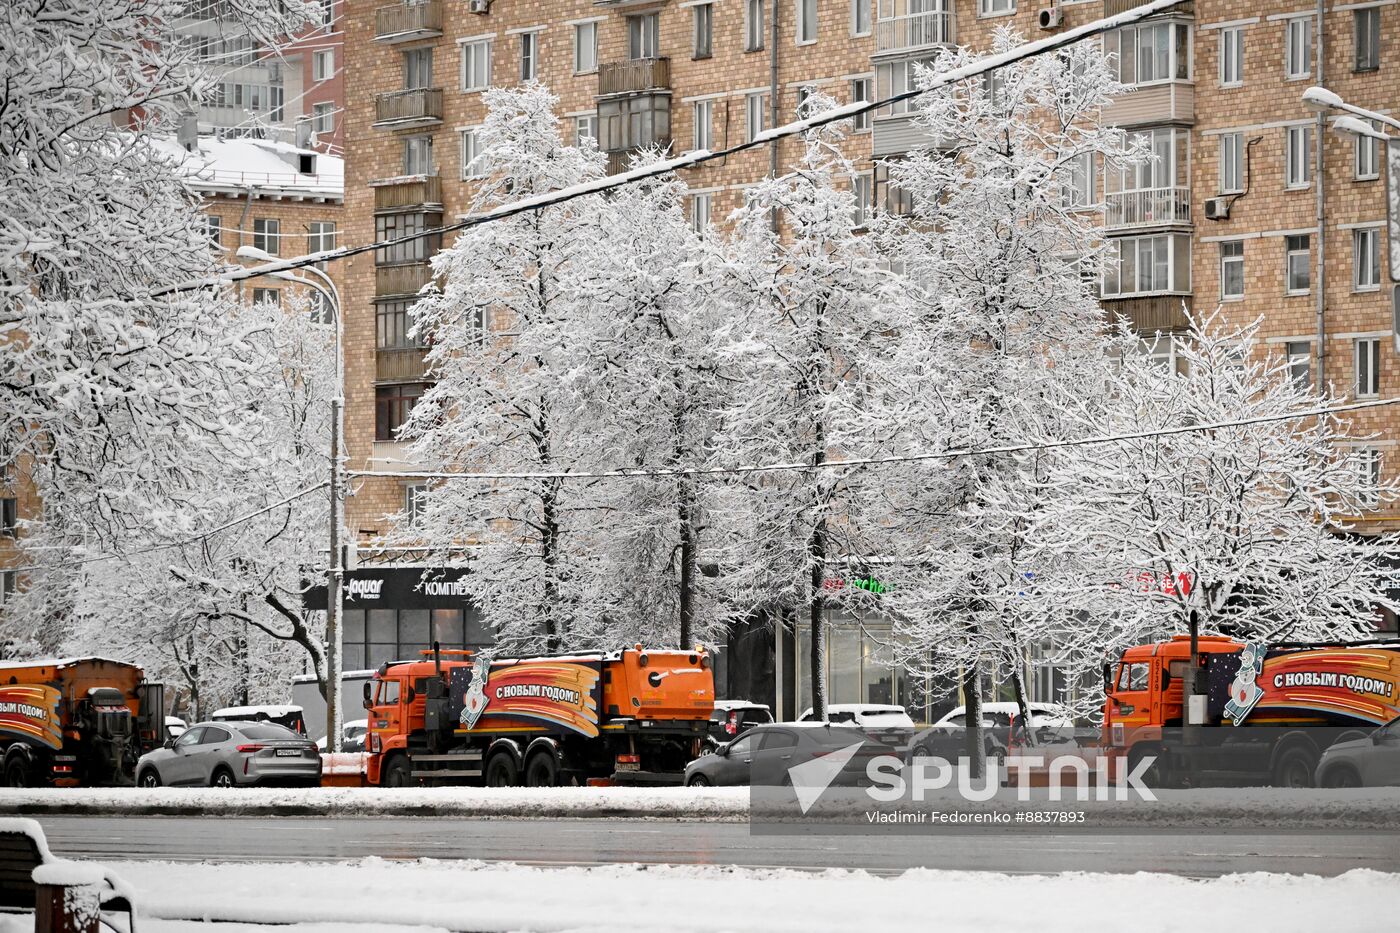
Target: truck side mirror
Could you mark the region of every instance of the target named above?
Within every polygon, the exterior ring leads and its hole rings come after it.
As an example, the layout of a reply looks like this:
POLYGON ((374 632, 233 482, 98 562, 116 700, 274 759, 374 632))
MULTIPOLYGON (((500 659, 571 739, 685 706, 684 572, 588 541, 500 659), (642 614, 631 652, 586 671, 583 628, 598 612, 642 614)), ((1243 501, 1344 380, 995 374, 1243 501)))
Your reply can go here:
POLYGON ((363 708, 368 709, 372 708, 371 689, 372 683, 367 681, 362 685, 363 703, 363 708))
POLYGON ((1104 662, 1101 669, 1102 678, 1104 691, 1106 695, 1110 693, 1112 684, 1111 679, 1112 668, 1110 662, 1104 662))

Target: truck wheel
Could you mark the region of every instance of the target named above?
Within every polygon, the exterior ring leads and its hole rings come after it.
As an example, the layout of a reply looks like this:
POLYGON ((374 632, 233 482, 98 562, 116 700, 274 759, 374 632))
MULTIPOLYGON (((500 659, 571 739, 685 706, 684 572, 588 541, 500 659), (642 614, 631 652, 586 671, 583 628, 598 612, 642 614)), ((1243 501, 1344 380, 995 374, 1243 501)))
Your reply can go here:
POLYGON ((211 778, 211 786, 219 788, 231 788, 235 786, 235 780, 232 772, 226 768, 220 767, 213 774, 211 778))
POLYGON ((1272 774, 1272 785, 1278 787, 1312 787, 1314 771, 1317 763, 1314 755, 1304 748, 1296 746, 1283 751, 1275 763, 1272 774))
POLYGON ((1127 770, 1124 774, 1130 774, 1136 770, 1142 759, 1150 755, 1155 755, 1156 759, 1150 767, 1142 773, 1142 783, 1149 788, 1162 788, 1169 787, 1171 783, 1171 774, 1162 762, 1162 750, 1155 746, 1139 746, 1132 747, 1129 753, 1127 761, 1127 770))
POLYGON ((5 782, 8 787, 15 788, 25 788, 30 786, 29 771, 28 763, 21 755, 14 755, 5 765, 5 782))
POLYGON ((519 770, 511 753, 507 752, 498 752, 487 762, 484 774, 484 784, 489 787, 505 787, 519 785, 519 770))
POLYGON ((525 781, 527 787, 552 787, 557 784, 559 771, 557 759, 553 753, 548 751, 538 751, 528 761, 525 774, 525 781))
POLYGON ((137 781, 139 787, 148 788, 157 788, 161 786, 162 782, 158 773, 154 767, 144 769, 137 781))
POLYGON ((410 762, 402 755, 394 755, 384 768, 381 778, 381 784, 386 787, 397 788, 408 786, 412 780, 410 762))

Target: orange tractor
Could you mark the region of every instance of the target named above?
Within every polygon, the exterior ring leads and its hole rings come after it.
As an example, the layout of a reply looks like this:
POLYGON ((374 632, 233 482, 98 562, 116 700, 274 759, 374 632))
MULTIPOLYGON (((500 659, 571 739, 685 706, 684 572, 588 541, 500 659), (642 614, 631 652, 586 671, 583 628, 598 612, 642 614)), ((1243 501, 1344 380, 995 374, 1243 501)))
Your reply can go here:
POLYGON ((699 754, 715 699, 711 659, 706 651, 648 651, 638 645, 620 652, 504 660, 472 659, 470 651, 426 651, 427 659, 386 663, 365 686, 364 703, 368 716, 366 779, 371 785, 396 786, 471 782, 494 786, 549 786, 607 780, 618 783, 680 783, 686 763, 699 754))

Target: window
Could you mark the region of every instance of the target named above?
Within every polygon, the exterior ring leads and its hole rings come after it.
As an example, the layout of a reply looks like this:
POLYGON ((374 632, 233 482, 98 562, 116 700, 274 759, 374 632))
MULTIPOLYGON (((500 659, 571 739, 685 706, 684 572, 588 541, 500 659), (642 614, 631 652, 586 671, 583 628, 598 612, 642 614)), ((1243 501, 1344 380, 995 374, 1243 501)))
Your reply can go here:
POLYGON ((271 255, 279 255, 280 243, 280 221, 275 219, 257 218, 254 221, 254 247, 271 255))
POLYGON ((324 49, 313 52, 312 62, 312 80, 318 82, 328 80, 334 74, 334 49, 324 49))
POLYGON ((15 537, 17 533, 18 516, 17 511, 17 499, 13 497, 0 498, 0 536, 15 537))
POLYGON ((746 141, 751 141, 766 128, 766 119, 769 108, 769 92, 755 92, 746 95, 746 141))
POLYGON ((432 145, 432 136, 411 136, 403 139, 403 150, 402 171, 403 175, 428 175, 433 174, 432 145))
POLYGON ((1311 369, 1312 352, 1310 343, 1305 341, 1292 341, 1285 344, 1289 376, 1295 387, 1301 390, 1308 390, 1312 384, 1311 369))
POLYGON ((1244 262, 1244 244, 1242 240, 1220 242, 1219 249, 1221 291, 1221 300, 1235 300, 1243 298, 1245 293, 1244 262))
POLYGON ((1310 288, 1310 235, 1290 235, 1285 238, 1285 259, 1286 293, 1291 294, 1306 294, 1310 288))
POLYGON ((1219 36, 1219 81, 1221 86, 1226 87, 1240 86, 1243 82, 1244 48, 1244 26, 1221 28, 1219 36))
POLYGON ((693 43, 692 54, 694 59, 703 59, 712 57, 713 41, 713 7, 709 2, 692 7, 693 23, 693 43))
POLYGON ((1354 341, 1354 388, 1357 396, 1375 396, 1379 394, 1380 386, 1380 338, 1361 338, 1354 341))
POLYGON ((1220 150, 1219 155, 1220 193, 1238 193, 1244 191, 1244 141, 1242 133, 1226 133, 1219 137, 1220 150))
POLYGON ((1379 69, 1380 23, 1380 11, 1379 6, 1353 10, 1354 26, 1354 71, 1372 71, 1379 69))
POLYGON ((797 119, 802 119, 809 115, 807 104, 815 92, 815 88, 808 85, 799 85, 796 89, 796 104, 794 113, 797 119))
POLYGON ((659 13, 649 13, 627 17, 628 33, 628 56, 631 60, 658 58, 659 38, 659 13))
POLYGON ((414 322, 411 310, 413 299, 381 301, 376 306, 376 348, 381 350, 422 348, 427 345, 423 341, 410 338, 409 333, 414 322))
POLYGON ((694 127, 693 132, 693 150, 710 150, 713 145, 713 100, 696 101, 692 107, 694 127))
POLYGON ((520 34, 520 81, 529 82, 537 79, 538 67, 538 34, 534 32, 528 32, 520 34))
POLYGON ((574 23, 574 74, 586 74, 598 70, 598 22, 588 23, 574 23))
POLYGON ((418 527, 421 521, 423 500, 426 492, 426 487, 423 483, 404 486, 404 513, 408 527, 418 527))
POLYGON ((1285 73, 1287 78, 1292 79, 1304 78, 1311 75, 1312 43, 1312 19, 1308 16, 1301 16, 1285 20, 1285 73))
POLYGON ((490 84, 492 48, 492 39, 487 38, 462 43, 460 51, 461 57, 461 90, 466 91, 478 91, 486 89, 490 84))
POLYGON ((978 0, 978 15, 986 16, 1015 13, 1016 8, 1016 0, 978 0))
POLYGON ((1078 153, 1069 160, 1066 174, 1061 183, 1061 202, 1064 207, 1070 209, 1082 208, 1094 204, 1095 187, 1094 160, 1092 152, 1078 153))
POLYGON ((269 88, 269 121, 276 123, 284 122, 284 89, 280 86, 273 86, 269 88))
POLYGON ((865 36, 870 34, 872 30, 872 0, 851 0, 851 36, 865 36))
POLYGON ((312 131, 319 134, 329 134, 334 132, 334 102, 324 102, 314 104, 312 108, 312 131))
POLYGON ((690 213, 691 229, 698 233, 703 233, 711 223, 712 193, 699 193, 691 196, 690 213))
POLYGON ((280 290, 267 288, 254 288, 252 292, 252 299, 254 304, 263 304, 265 303, 280 306, 280 290))
POLYGON ((596 113, 591 113, 574 116, 574 145, 579 148, 585 145, 585 140, 593 140, 596 145, 598 134, 598 117, 596 113))
POLYGON ((481 177, 487 173, 485 167, 477 162, 480 152, 480 143, 477 128, 472 128, 460 130, 461 170, 460 177, 464 180, 477 177, 481 177))
POLYGON ((1149 687, 1149 664, 1145 662, 1134 662, 1121 667, 1116 689, 1120 691, 1134 692, 1139 691, 1146 691, 1149 687))
POLYGON ((598 119, 599 129, 599 149, 611 152, 669 143, 671 134, 670 119, 670 94, 643 94, 606 98, 599 101, 598 119))
POLYGON ((211 245, 217 247, 222 246, 222 217, 214 215, 206 215, 205 220, 206 235, 211 245))
POLYGON ((795 42, 800 45, 813 43, 817 41, 818 24, 816 0, 794 0, 795 12, 795 42))
MULTIPOLYGON (((854 79, 850 82, 850 99, 852 103, 871 101, 873 80, 869 77, 854 79)), ((853 117, 853 132, 865 132, 870 130, 872 125, 872 112, 864 112, 853 117)))
POLYGON ((307 252, 314 253, 334 249, 336 241, 336 223, 329 221, 313 221, 308 223, 307 252))
POLYGON ((1353 460, 1357 473, 1358 503, 1364 507, 1373 508, 1379 504, 1379 497, 1381 466, 1381 452, 1374 448, 1360 448, 1353 453, 1353 460))
POLYGON ((1353 230, 1353 288, 1357 291, 1374 290, 1380 288, 1380 228, 1373 227, 1353 230))
POLYGON ((17 588, 17 581, 18 575, 16 571, 0 571, 0 608, 12 597, 17 588))
POLYGON ((853 178, 853 196, 854 200, 853 217, 853 226, 860 228, 869 223, 873 210, 873 177, 869 174, 859 174, 853 178))
POLYGON ((765 0, 746 0, 745 7, 745 51, 752 52, 764 49, 765 25, 765 0))
POLYGON ((1130 191, 1171 188, 1178 184, 1178 164, 1184 175, 1186 154, 1188 150, 1188 138, 1184 130, 1168 128, 1132 132, 1129 139, 1147 149, 1148 157, 1139 163, 1128 167, 1119 175, 1118 183, 1121 190, 1130 191))
POLYGON ((432 87, 433 53, 432 47, 407 50, 402 53, 404 80, 403 89, 417 89, 432 87))
POLYGON ((1111 239, 1104 265, 1102 298, 1116 298, 1150 294, 1189 292, 1191 287, 1190 274, 1190 237, 1185 234, 1159 234, 1150 236, 1111 239))
MULTIPOLYGON (((931 65, 932 59, 924 60, 906 60, 876 64, 876 99, 885 99, 902 94, 917 87, 915 72, 916 65, 931 65)), ((878 111, 882 115, 895 115, 913 112, 915 103, 910 99, 906 99, 883 107, 878 111)))
MULTIPOLYGON (((421 233, 441 225, 441 215, 436 213, 409 212, 375 216, 375 241, 394 240, 421 233)), ((382 247, 375 251, 377 265, 411 262, 425 262, 438 248, 440 241, 440 233, 382 247)))
POLYGON ((376 409, 376 441, 392 441, 396 439, 398 431, 406 421, 413 406, 422 396, 428 386, 419 383, 377 386, 375 391, 376 409))
POLYGON ((1312 167, 1313 125, 1287 127, 1286 141, 1286 188, 1300 188, 1310 185, 1312 167))
POLYGON ((1379 150, 1378 141, 1374 136, 1353 135, 1355 179, 1360 180, 1372 180, 1379 178, 1379 150))
POLYGON ((1190 80, 1190 30, 1186 24, 1168 22, 1129 27, 1105 33, 1104 49, 1115 63, 1119 80, 1124 84, 1132 85, 1171 80, 1190 80))

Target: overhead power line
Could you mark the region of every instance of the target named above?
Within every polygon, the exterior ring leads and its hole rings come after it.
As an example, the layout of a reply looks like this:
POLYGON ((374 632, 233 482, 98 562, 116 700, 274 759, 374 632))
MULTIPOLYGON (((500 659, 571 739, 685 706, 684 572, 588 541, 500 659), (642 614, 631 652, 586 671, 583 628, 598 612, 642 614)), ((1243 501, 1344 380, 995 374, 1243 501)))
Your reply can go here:
POLYGON ((1140 6, 1027 44, 936 75, 927 88, 916 88, 874 101, 857 102, 756 134, 753 139, 719 150, 698 150, 619 173, 512 202, 451 223, 393 239, 328 250, 173 285, 151 292, 152 297, 228 284, 351 257, 374 250, 475 227, 564 202, 721 159, 885 107, 913 99, 926 92, 975 77, 994 70, 1068 46, 1179 6, 1189 0, 1153 0, 1140 6))
POLYGON ((388 477, 404 479, 479 480, 593 479, 737 475, 780 472, 810 472, 887 464, 956 459, 966 457, 1007 454, 1108 444, 1302 419, 1400 404, 1399 396, 1395 397, 1229 421, 1156 429, 1140 432, 977 448, 964 448, 942 451, 825 461, 819 464, 796 462, 725 467, 687 468, 653 468, 592 472, 553 471, 489 473, 438 471, 346 471, 352 477, 388 477))

